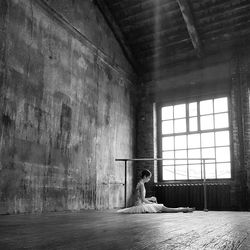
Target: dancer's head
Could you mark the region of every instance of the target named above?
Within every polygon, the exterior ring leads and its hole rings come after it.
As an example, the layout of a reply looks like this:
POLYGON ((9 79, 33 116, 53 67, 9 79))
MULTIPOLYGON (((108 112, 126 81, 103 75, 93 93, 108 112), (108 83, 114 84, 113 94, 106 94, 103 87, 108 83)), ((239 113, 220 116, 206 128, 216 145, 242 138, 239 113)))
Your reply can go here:
POLYGON ((150 179, 152 175, 150 171, 146 169, 144 169, 141 173, 141 177, 143 181, 144 179, 144 182, 148 182, 150 179))

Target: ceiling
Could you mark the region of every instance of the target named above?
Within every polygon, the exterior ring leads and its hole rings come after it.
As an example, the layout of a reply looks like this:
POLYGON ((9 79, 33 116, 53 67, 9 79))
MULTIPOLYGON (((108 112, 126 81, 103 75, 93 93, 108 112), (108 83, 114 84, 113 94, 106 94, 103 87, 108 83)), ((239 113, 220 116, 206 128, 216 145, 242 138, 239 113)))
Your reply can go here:
POLYGON ((162 73, 167 67, 179 64, 180 62, 199 59, 209 54, 214 53, 220 50, 237 46, 249 40, 250 34, 250 0, 95 0, 103 13, 127 56, 139 75, 148 81, 156 80, 163 75, 162 73))

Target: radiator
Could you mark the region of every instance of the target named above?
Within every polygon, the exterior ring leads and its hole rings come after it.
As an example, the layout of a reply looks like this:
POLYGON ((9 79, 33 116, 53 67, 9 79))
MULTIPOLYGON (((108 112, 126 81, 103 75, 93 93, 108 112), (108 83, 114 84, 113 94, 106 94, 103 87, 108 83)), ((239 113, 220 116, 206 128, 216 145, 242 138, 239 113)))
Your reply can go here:
MULTIPOLYGON (((196 207, 197 210, 204 210, 204 188, 202 183, 200 184, 155 184, 155 195, 159 203, 163 203, 166 207, 176 207, 183 206, 196 207)), ((230 185, 223 183, 217 183, 215 184, 206 184, 207 202, 207 206, 208 210, 231 210, 230 203, 230 185)))

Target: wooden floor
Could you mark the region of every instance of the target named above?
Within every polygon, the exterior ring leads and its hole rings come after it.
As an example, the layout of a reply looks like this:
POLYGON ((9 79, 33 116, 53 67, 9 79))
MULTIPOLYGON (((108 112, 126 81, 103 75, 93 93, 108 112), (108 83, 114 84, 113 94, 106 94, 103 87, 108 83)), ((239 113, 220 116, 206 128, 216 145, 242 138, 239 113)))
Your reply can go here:
POLYGON ((0 216, 0 250, 15 249, 71 249, 116 250, 131 249, 135 250, 146 249, 152 250, 173 249, 187 249, 196 250, 207 249, 211 250, 220 249, 250 249, 250 212, 219 212, 211 211, 207 212, 197 211, 193 213, 163 214, 138 214, 126 215, 118 214, 114 211, 85 211, 76 213, 52 213, 40 215, 10 215, 0 216))

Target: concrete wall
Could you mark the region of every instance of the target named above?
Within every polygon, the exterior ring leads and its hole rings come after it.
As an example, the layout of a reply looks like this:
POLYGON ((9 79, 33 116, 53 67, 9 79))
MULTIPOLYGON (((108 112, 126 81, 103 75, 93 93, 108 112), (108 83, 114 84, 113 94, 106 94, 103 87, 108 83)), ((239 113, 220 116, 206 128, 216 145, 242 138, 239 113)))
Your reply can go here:
MULTIPOLYGON (((0 116, 0 213, 16 213, 122 207, 124 203, 124 186, 119 183, 124 182, 124 165, 116 163, 114 158, 133 157, 134 139, 134 121, 133 94, 136 78, 119 45, 98 9, 90 0, 63 1, 17 0, 0 0, 0 116)), ((128 197, 130 196, 133 179, 133 170, 129 167, 128 176, 128 197)))
MULTIPOLYGON (((250 156, 250 105, 250 94, 250 54, 248 49, 241 50, 234 50, 212 56, 208 56, 193 62, 187 62, 171 68, 166 69, 166 75, 159 81, 145 83, 144 92, 141 93, 141 99, 140 106, 137 118, 137 157, 154 157, 154 148, 153 103, 173 101, 184 99, 190 96, 201 95, 205 95, 209 96, 214 94, 223 92, 228 94, 230 98, 230 108, 232 147, 232 179, 230 183, 231 188, 230 195, 230 207, 233 209, 243 210, 250 209, 250 166, 249 162, 250 156)), ((146 162, 142 164, 137 164, 137 175, 145 167, 151 170, 157 176, 157 170, 151 162, 146 162)), ((149 194, 154 194, 154 186, 152 182, 148 185, 149 194)))

